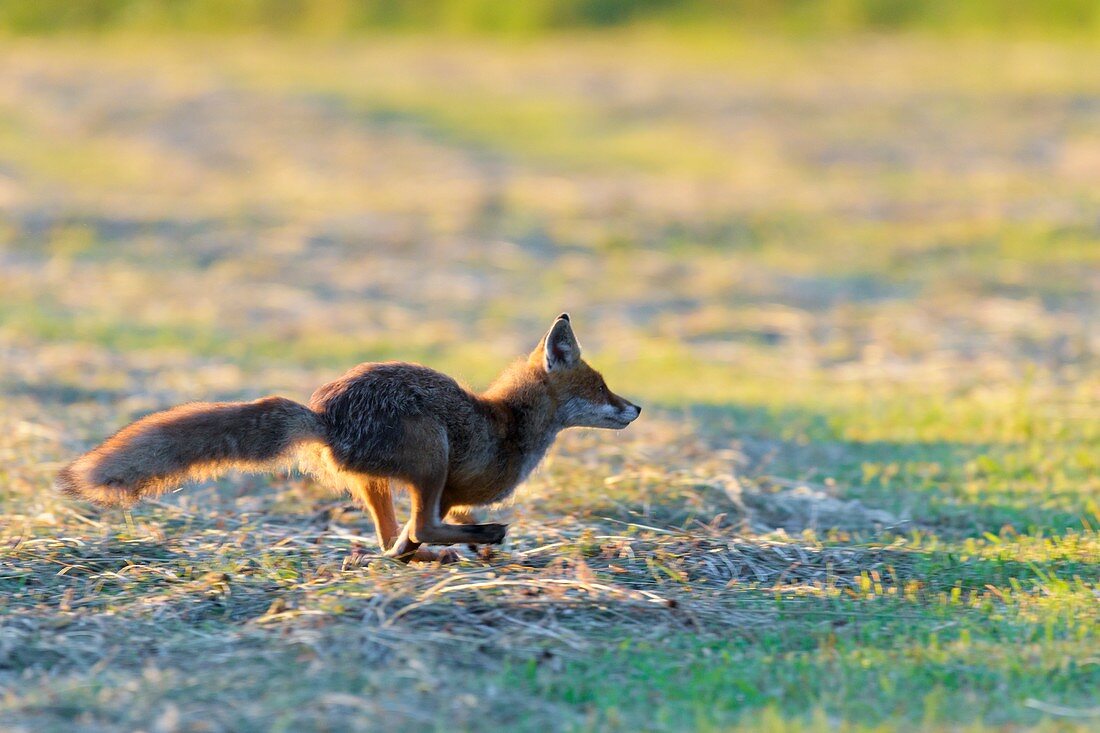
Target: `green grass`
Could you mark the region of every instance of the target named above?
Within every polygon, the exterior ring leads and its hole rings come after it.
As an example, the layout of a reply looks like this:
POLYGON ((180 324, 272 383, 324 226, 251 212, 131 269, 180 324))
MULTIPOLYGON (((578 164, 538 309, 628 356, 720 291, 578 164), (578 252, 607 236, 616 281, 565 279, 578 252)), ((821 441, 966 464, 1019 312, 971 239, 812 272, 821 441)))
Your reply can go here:
POLYGON ((0 726, 6 730, 720 730, 1093 730, 1100 714, 1100 414, 1098 408, 1096 116, 1100 55, 1089 44, 919 37, 801 39, 631 28, 617 33, 501 41, 432 36, 13 38, 0 49, 0 696, 0 726), (59 466, 137 416, 180 402, 282 394, 299 400, 361 359, 417 359, 479 386, 528 349, 560 310, 569 310, 586 353, 614 388, 647 408, 625 433, 568 432, 511 505, 489 511, 512 525, 504 548, 448 566, 401 567, 377 556, 368 518, 299 475, 223 477, 119 515, 66 501, 48 488, 59 466))
POLYGON ((739 25, 800 35, 873 30, 921 29, 942 32, 974 31, 1001 33, 1026 30, 1060 34, 1097 30, 1098 15, 1094 4, 1084 0, 1049 0, 1043 3, 1009 3, 996 0, 910 0, 904 3, 887 0, 741 0, 719 3, 697 0, 532 0, 503 4, 485 0, 401 0, 349 2, 345 0, 257 0, 228 6, 206 0, 89 0, 75 5, 58 0, 8 0, 0 6, 0 26, 19 33, 47 33, 109 30, 118 28, 151 30, 180 29, 225 32, 259 28, 270 32, 308 34, 361 33, 381 30, 428 31, 507 35, 528 35, 578 28, 597 29, 642 23, 669 22, 695 27, 739 25))

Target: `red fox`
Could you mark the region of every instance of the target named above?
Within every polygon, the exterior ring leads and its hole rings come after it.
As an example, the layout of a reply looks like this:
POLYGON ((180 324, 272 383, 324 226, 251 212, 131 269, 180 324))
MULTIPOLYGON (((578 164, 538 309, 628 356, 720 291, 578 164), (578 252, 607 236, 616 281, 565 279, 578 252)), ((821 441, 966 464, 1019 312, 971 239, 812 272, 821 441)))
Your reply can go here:
POLYGON ((265 471, 296 463, 336 489, 344 488, 371 513, 379 543, 387 555, 406 561, 436 557, 420 544, 497 544, 503 541, 507 525, 447 523, 468 517, 469 508, 503 501, 534 470, 560 431, 570 427, 623 429, 638 417, 642 408, 610 392, 602 376, 584 361, 568 315, 561 314, 531 354, 511 365, 480 395, 468 391, 447 375, 413 363, 363 363, 315 391, 307 406, 276 395, 245 403, 192 403, 143 417, 62 469, 55 484, 64 493, 107 506, 127 506, 191 480, 230 470, 265 471), (393 482, 408 486, 412 514, 402 529, 396 518, 391 494, 393 482))

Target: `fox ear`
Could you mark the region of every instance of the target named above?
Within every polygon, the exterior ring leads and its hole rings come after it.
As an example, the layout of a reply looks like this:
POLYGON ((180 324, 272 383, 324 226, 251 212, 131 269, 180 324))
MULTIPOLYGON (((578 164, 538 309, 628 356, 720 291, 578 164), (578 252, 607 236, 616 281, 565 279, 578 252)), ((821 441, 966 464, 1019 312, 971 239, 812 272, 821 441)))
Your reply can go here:
POLYGON ((580 361, 581 350, 573 332, 568 315, 563 313, 555 322, 545 337, 543 344, 543 367, 548 372, 574 366, 580 361))

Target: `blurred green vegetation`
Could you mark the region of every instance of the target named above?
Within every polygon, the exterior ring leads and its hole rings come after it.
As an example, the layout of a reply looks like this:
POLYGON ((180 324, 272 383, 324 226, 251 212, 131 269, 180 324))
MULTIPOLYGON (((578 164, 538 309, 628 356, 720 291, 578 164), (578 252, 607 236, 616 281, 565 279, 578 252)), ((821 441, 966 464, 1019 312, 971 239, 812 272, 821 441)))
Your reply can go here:
POLYGON ((501 3, 495 0, 243 0, 239 2, 201 0, 0 0, 0 27, 13 35, 125 29, 213 32, 252 30, 281 32, 340 33, 376 30, 423 30, 468 33, 530 34, 561 29, 598 28, 656 22, 696 26, 761 27, 800 34, 910 29, 941 32, 1095 34, 1100 28, 1100 4, 1091 0, 1049 0, 1041 2, 1002 0, 527 0, 501 3))

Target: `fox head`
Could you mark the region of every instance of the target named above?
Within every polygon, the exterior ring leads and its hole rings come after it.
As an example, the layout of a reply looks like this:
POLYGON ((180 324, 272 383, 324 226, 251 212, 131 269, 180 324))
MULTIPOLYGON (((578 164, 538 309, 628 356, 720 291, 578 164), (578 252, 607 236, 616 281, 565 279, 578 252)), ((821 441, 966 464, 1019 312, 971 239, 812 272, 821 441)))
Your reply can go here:
POLYGON ((586 363, 581 357, 581 349, 573 332, 568 314, 563 313, 555 321, 546 335, 529 357, 529 363, 545 371, 551 395, 557 405, 558 415, 566 427, 585 427, 623 429, 639 416, 642 408, 611 392, 601 374, 586 363))

